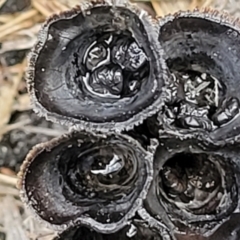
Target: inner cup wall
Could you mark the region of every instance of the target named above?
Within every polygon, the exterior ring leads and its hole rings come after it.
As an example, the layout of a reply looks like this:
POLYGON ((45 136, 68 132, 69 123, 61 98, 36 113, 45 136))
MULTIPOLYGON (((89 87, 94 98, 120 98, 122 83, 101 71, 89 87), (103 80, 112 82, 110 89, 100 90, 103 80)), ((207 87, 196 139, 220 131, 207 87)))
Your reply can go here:
MULTIPOLYGON (((90 10, 90 14, 85 16, 81 13, 69 19, 62 19, 55 22, 50 25, 47 33, 49 39, 42 48, 36 61, 35 78, 35 92, 38 100, 48 111, 74 118, 87 121, 91 119, 95 122, 102 123, 108 121, 123 121, 127 118, 131 117, 155 101, 151 94, 154 87, 154 83, 152 77, 156 72, 156 64, 158 65, 156 57, 151 48, 151 43, 144 25, 136 14, 125 8, 117 7, 113 9, 109 6, 103 7, 96 7, 90 10), (144 51, 147 57, 151 58, 151 64, 149 64, 149 78, 142 82, 141 87, 137 93, 131 97, 114 100, 109 100, 106 104, 106 99, 95 98, 93 99, 82 96, 82 98, 75 98, 69 90, 65 78, 72 82, 76 72, 71 70, 71 62, 74 61, 73 55, 78 50, 81 44, 81 52, 87 49, 92 42, 101 34, 112 33, 122 35, 131 32, 133 38, 144 51), (147 93, 143 99, 142 92, 147 93), (115 17, 119 14, 119 18, 115 17)), ((162 92, 161 86, 155 92, 156 96, 162 92)), ((84 66, 81 64, 80 70, 84 72, 84 66)))
MULTIPOLYGON (((209 207, 207 203, 200 208, 207 208, 204 210, 196 207, 195 209, 185 209, 184 204, 190 204, 196 197, 199 198, 199 196, 193 195, 193 200, 188 194, 183 196, 188 190, 187 186, 192 186, 195 190, 199 189, 198 194, 202 191, 211 194, 216 190, 224 195, 227 190, 225 184, 225 172, 221 163, 221 159, 216 163, 210 160, 208 154, 196 154, 186 153, 182 152, 174 155, 174 156, 167 160, 167 162, 163 165, 163 169, 172 169, 171 173, 175 175, 170 175, 170 182, 167 180, 168 183, 178 183, 178 186, 172 185, 166 185, 166 178, 164 178, 164 172, 162 169, 159 174, 159 181, 160 193, 166 201, 175 206, 175 197, 179 203, 182 201, 183 206, 183 210, 191 212, 196 215, 212 214, 216 214, 219 205, 222 199, 218 199, 214 204, 213 199, 209 201, 217 208, 209 207), (195 181, 195 187, 188 182, 190 181, 195 181), (213 186, 209 185, 214 181, 215 182, 213 186), (182 198, 178 199, 181 194, 182 198), (173 194, 174 197, 171 197, 171 194, 173 194), (172 186, 176 187, 175 188, 171 188, 172 186), (202 186, 196 186, 199 184, 202 186), (175 176, 176 178, 171 177, 175 176), (176 189, 176 192, 173 190, 176 189)), ((219 196, 216 194, 215 199, 219 196)), ((175 207, 179 207, 176 203, 175 207)))
MULTIPOLYGON (((73 137, 69 139, 60 140, 57 145, 49 143, 48 148, 38 153, 34 158, 27 170, 25 178, 25 191, 30 205, 39 216, 46 221, 52 224, 63 224, 81 217, 87 216, 100 223, 109 223, 121 221, 130 210, 134 207, 134 203, 142 192, 148 177, 148 165, 143 161, 139 161, 146 158, 145 152, 142 152, 139 147, 134 148, 129 142, 125 142, 126 139, 118 137, 109 137, 108 140, 95 137, 90 137, 84 134, 79 137, 73 137), (79 161, 85 161, 81 166, 87 170, 92 169, 91 160, 85 157, 93 157, 94 163, 98 161, 98 157, 91 154, 93 149, 97 152, 98 156, 107 157, 117 154, 120 158, 124 158, 123 172, 117 173, 121 175, 118 182, 110 183, 100 183, 100 178, 91 172, 81 174, 79 171, 79 161), (82 189, 83 185, 81 181, 85 181, 88 183, 87 175, 88 173, 98 178, 97 186, 87 184, 86 189, 82 189), (101 189, 101 195, 91 195, 93 191, 105 186, 105 189, 101 189), (74 177, 78 182, 78 187, 76 181, 69 177, 74 177), (84 192, 89 192, 89 196, 85 196, 84 192), (78 177, 85 178, 79 181, 78 177), (103 153, 100 149, 104 149, 103 153)), ((99 166, 100 171, 105 168, 99 166)))
POLYGON ((193 70, 193 64, 197 65, 199 72, 208 73, 217 78, 226 89, 226 96, 233 96, 237 97, 240 89, 240 85, 236 82, 240 79, 240 71, 239 73, 240 63, 239 57, 240 51, 240 36, 238 31, 226 25, 199 17, 194 17, 191 16, 187 17, 179 17, 164 24, 160 29, 159 40, 161 43, 166 54, 168 66, 173 70, 193 70))

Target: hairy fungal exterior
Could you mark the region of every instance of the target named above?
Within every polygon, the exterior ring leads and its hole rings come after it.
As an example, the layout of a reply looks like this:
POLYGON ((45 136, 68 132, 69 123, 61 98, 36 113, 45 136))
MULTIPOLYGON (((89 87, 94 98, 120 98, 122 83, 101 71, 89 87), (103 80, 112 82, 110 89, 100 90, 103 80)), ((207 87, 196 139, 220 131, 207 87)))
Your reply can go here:
POLYGON ((158 40, 158 31, 153 19, 147 13, 125 0, 111 1, 83 2, 79 7, 52 17, 44 24, 39 35, 39 40, 29 57, 29 65, 27 79, 29 92, 35 111, 49 120, 72 126, 79 130, 83 129, 94 130, 102 132, 128 130, 141 123, 145 119, 161 109, 165 96, 164 86, 169 76, 163 56, 163 52, 158 40))
POLYGON ((62 230, 72 226, 81 225, 86 225, 95 230, 104 233, 113 233, 124 227, 142 205, 142 200, 146 197, 148 189, 152 180, 152 162, 153 154, 143 149, 138 142, 127 136, 121 135, 110 135, 108 136, 74 132, 69 134, 38 145, 31 150, 23 164, 19 176, 19 180, 18 187, 21 193, 21 198, 37 217, 47 223, 52 229, 62 230))
POLYGON ((231 148, 217 148, 213 149, 204 147, 198 140, 187 140, 183 141, 172 138, 165 137, 160 140, 159 147, 155 154, 153 168, 154 169, 153 180, 147 197, 144 202, 144 206, 151 216, 155 218, 155 221, 163 221, 174 233, 191 234, 198 234, 206 236, 210 236, 233 212, 239 208, 239 159, 238 146, 231 148))
POLYGON ((215 144, 223 144, 237 139, 240 133, 239 97, 239 75, 240 31, 239 22, 230 18, 226 14, 222 14, 217 11, 207 9, 201 10, 196 9, 195 11, 182 11, 178 12, 173 15, 169 15, 159 19, 159 40, 164 50, 167 64, 173 76, 172 81, 168 87, 168 91, 172 95, 171 100, 166 106, 164 114, 160 113, 158 119, 164 131, 184 139, 191 137, 197 137, 205 139, 215 144))

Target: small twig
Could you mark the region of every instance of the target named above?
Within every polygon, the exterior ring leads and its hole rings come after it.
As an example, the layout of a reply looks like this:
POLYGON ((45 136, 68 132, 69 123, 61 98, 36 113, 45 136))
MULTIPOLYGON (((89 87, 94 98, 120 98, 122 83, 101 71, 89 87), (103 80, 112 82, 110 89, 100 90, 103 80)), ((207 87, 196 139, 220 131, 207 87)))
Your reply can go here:
POLYGON ((0 232, 4 232, 5 231, 4 227, 0 226, 0 232))
POLYGON ((0 195, 8 195, 19 196, 19 191, 15 188, 7 186, 1 185, 0 186, 0 195))
POLYGON ((59 8, 59 11, 65 11, 69 9, 68 7, 60 2, 59 1, 59 0, 55 1, 53 1, 53 5, 55 5, 58 10, 59 8))
POLYGON ((27 12, 25 12, 14 18, 13 19, 12 21, 8 22, 5 24, 1 26, 0 27, 0 38, 2 38, 2 32, 8 29, 10 29, 22 22, 28 19, 30 19, 37 15, 38 14, 37 10, 33 9, 32 9, 27 12))
POLYGON ((3 39, 5 37, 18 31, 18 30, 27 29, 29 28, 34 24, 32 20, 29 20, 22 22, 19 24, 13 26, 9 28, 4 30, 5 31, 2 31, 0 35, 0 39, 3 39))
POLYGON ((16 104, 15 102, 12 108, 13 111, 19 111, 23 112, 21 111, 31 110, 32 108, 31 104, 30 103, 30 99, 28 94, 27 93, 25 94, 20 94, 17 99, 17 100, 16 104))
POLYGON ((31 123, 31 120, 29 119, 21 121, 11 124, 7 125, 2 129, 0 131, 0 136, 4 135, 5 134, 10 131, 23 127, 23 126, 28 124, 31 123))
POLYGON ((32 37, 32 38, 24 36, 19 36, 18 34, 15 39, 8 41, 3 42, 2 45, 2 49, 0 49, 0 54, 2 54, 9 51, 18 50, 29 49, 33 47, 35 43, 37 38, 36 37, 32 37))
POLYGON ((207 7, 213 4, 213 0, 206 0, 202 2, 204 3, 200 6, 203 7, 207 7))
POLYGON ((80 1, 78 0, 57 0, 57 1, 62 3, 60 4, 63 4, 70 8, 75 7, 73 6, 79 5, 80 1))
POLYGON ((151 3, 153 8, 156 13, 157 16, 163 16, 164 14, 161 7, 160 8, 160 4, 159 1, 155 0, 151 0, 151 3))
POLYGON ((5 0, 0 0, 0 7, 4 6, 2 5, 7 1, 5 0))
POLYGON ((58 234, 57 233, 57 232, 54 233, 52 232, 48 233, 46 233, 44 234, 38 235, 37 240, 52 240, 55 236, 56 238, 58 234))
POLYGON ((175 6, 174 7, 173 12, 175 12, 181 10, 187 10, 188 9, 190 5, 188 4, 186 0, 179 0, 175 2, 177 3, 173 5, 175 6))
POLYGON ((2 182, 2 183, 14 186, 16 186, 17 182, 17 177, 8 176, 0 173, 0 182, 2 182))
MULTIPOLYGON (((15 65, 12 67, 8 67, 7 70, 8 77, 7 81, 2 82, 0 88, 0 117, 1 115, 0 122, 0 129, 8 123, 12 113, 12 107, 15 101, 15 99, 18 93, 18 89, 23 76, 26 64, 26 61, 24 61, 20 64, 15 65)), ((1 82, 1 78, 0 76, 0 80, 1 82)), ((0 133, 0 137, 1 139, 1 135, 0 133)))
POLYGON ((27 240, 28 238, 25 230, 23 229, 22 224, 22 217, 20 211, 20 209, 16 206, 15 201, 15 199, 11 196, 6 196, 4 199, 2 207, 3 207, 2 211, 3 217, 3 224, 6 231, 5 231, 7 235, 7 239, 27 240))
POLYGON ((33 0, 32 3, 33 7, 37 9, 40 13, 46 17, 48 17, 54 13, 52 12, 44 6, 43 2, 42 2, 38 0, 33 0))
POLYGON ((192 0, 191 5, 190 3, 189 9, 192 10, 197 7, 200 7, 198 6, 202 4, 199 4, 199 1, 197 0, 192 0))
POLYGON ((4 24, 10 21, 14 18, 15 14, 2 14, 4 15, 0 15, 0 22, 4 24))
POLYGON ((31 126, 27 125, 29 126, 22 126, 18 128, 27 132, 33 133, 42 134, 53 137, 56 137, 66 133, 66 131, 61 130, 57 130, 46 128, 31 126))

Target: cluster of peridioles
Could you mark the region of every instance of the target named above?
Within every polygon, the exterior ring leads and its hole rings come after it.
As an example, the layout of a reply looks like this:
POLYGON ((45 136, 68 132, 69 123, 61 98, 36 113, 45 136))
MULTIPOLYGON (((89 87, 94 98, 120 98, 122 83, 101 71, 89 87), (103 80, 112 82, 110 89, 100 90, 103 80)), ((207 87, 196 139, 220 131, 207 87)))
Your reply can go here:
POLYGON ((42 27, 38 42, 30 54, 27 81, 34 109, 40 115, 51 121, 67 125, 70 129, 70 133, 34 147, 27 156, 20 171, 18 184, 22 199, 38 218, 60 233, 59 239, 75 239, 87 237, 87 239, 180 239, 185 235, 199 235, 205 238, 219 236, 217 228, 222 225, 239 208, 239 159, 238 140, 240 124, 239 109, 239 49, 239 28, 237 22, 217 12, 208 10, 198 10, 181 12, 158 19, 153 19, 145 12, 125 0, 117 1, 84 2, 78 7, 50 18, 42 27))

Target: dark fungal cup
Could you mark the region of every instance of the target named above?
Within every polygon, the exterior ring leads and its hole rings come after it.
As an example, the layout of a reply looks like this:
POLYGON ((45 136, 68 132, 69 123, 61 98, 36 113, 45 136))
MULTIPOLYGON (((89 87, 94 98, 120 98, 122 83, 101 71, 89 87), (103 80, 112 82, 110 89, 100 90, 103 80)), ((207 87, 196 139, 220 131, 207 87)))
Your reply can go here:
POLYGON ((153 170, 154 168, 153 180, 146 199, 144 202, 144 206, 151 216, 158 221, 163 221, 169 228, 174 233, 197 235, 208 237, 225 221, 232 215, 234 211, 238 212, 239 206, 239 186, 240 181, 239 174, 239 154, 238 145, 230 149, 226 147, 222 148, 218 147, 213 150, 205 147, 197 140, 193 141, 192 139, 183 141, 178 139, 168 138, 162 138, 154 158, 153 170))
POLYGON ((82 240, 143 240, 141 239, 150 240, 172 240, 171 236, 169 235, 161 235, 161 233, 152 228, 142 220, 134 219, 131 225, 127 226, 120 230, 115 233, 105 234, 94 231, 86 227, 80 226, 74 228, 70 228, 64 232, 60 233, 58 237, 54 238, 54 240, 67 240, 65 239, 77 240, 81 239, 82 240))
POLYGON ((73 125, 78 129, 96 130, 101 132, 128 130, 139 124, 145 119, 158 111, 162 107, 164 98, 164 87, 168 77, 167 67, 162 57, 163 53, 159 43, 157 29, 153 19, 145 12, 125 0, 121 0, 114 4, 115 1, 109 1, 83 2, 81 6, 71 10, 52 17, 45 23, 39 35, 39 40, 30 55, 28 74, 28 87, 34 107, 34 110, 51 121, 56 121, 69 126, 73 125))
POLYGON ((216 144, 221 144, 232 140, 236 140, 240 134, 239 98, 240 86, 239 82, 240 76, 239 72, 240 64, 239 60, 240 48, 240 24, 229 17, 216 11, 206 9, 201 11, 200 10, 181 12, 171 15, 159 19, 159 40, 164 50, 166 58, 167 64, 172 74, 172 81, 168 87, 168 91, 172 94, 171 99, 166 105, 164 114, 160 113, 158 118, 163 127, 164 131, 177 136, 181 138, 196 137, 200 136, 216 144))
POLYGON ((26 203, 37 217, 49 224, 50 227, 61 231, 69 227, 79 225, 84 225, 89 227, 94 230, 104 233, 114 233, 128 224, 128 220, 134 216, 136 211, 141 207, 143 198, 145 198, 152 179, 152 161, 153 155, 150 147, 148 151, 144 150, 138 142, 128 136, 120 135, 98 135, 87 133, 72 132, 72 133, 52 140, 48 142, 36 145, 28 155, 21 168, 18 186, 20 190, 22 200, 26 203))

